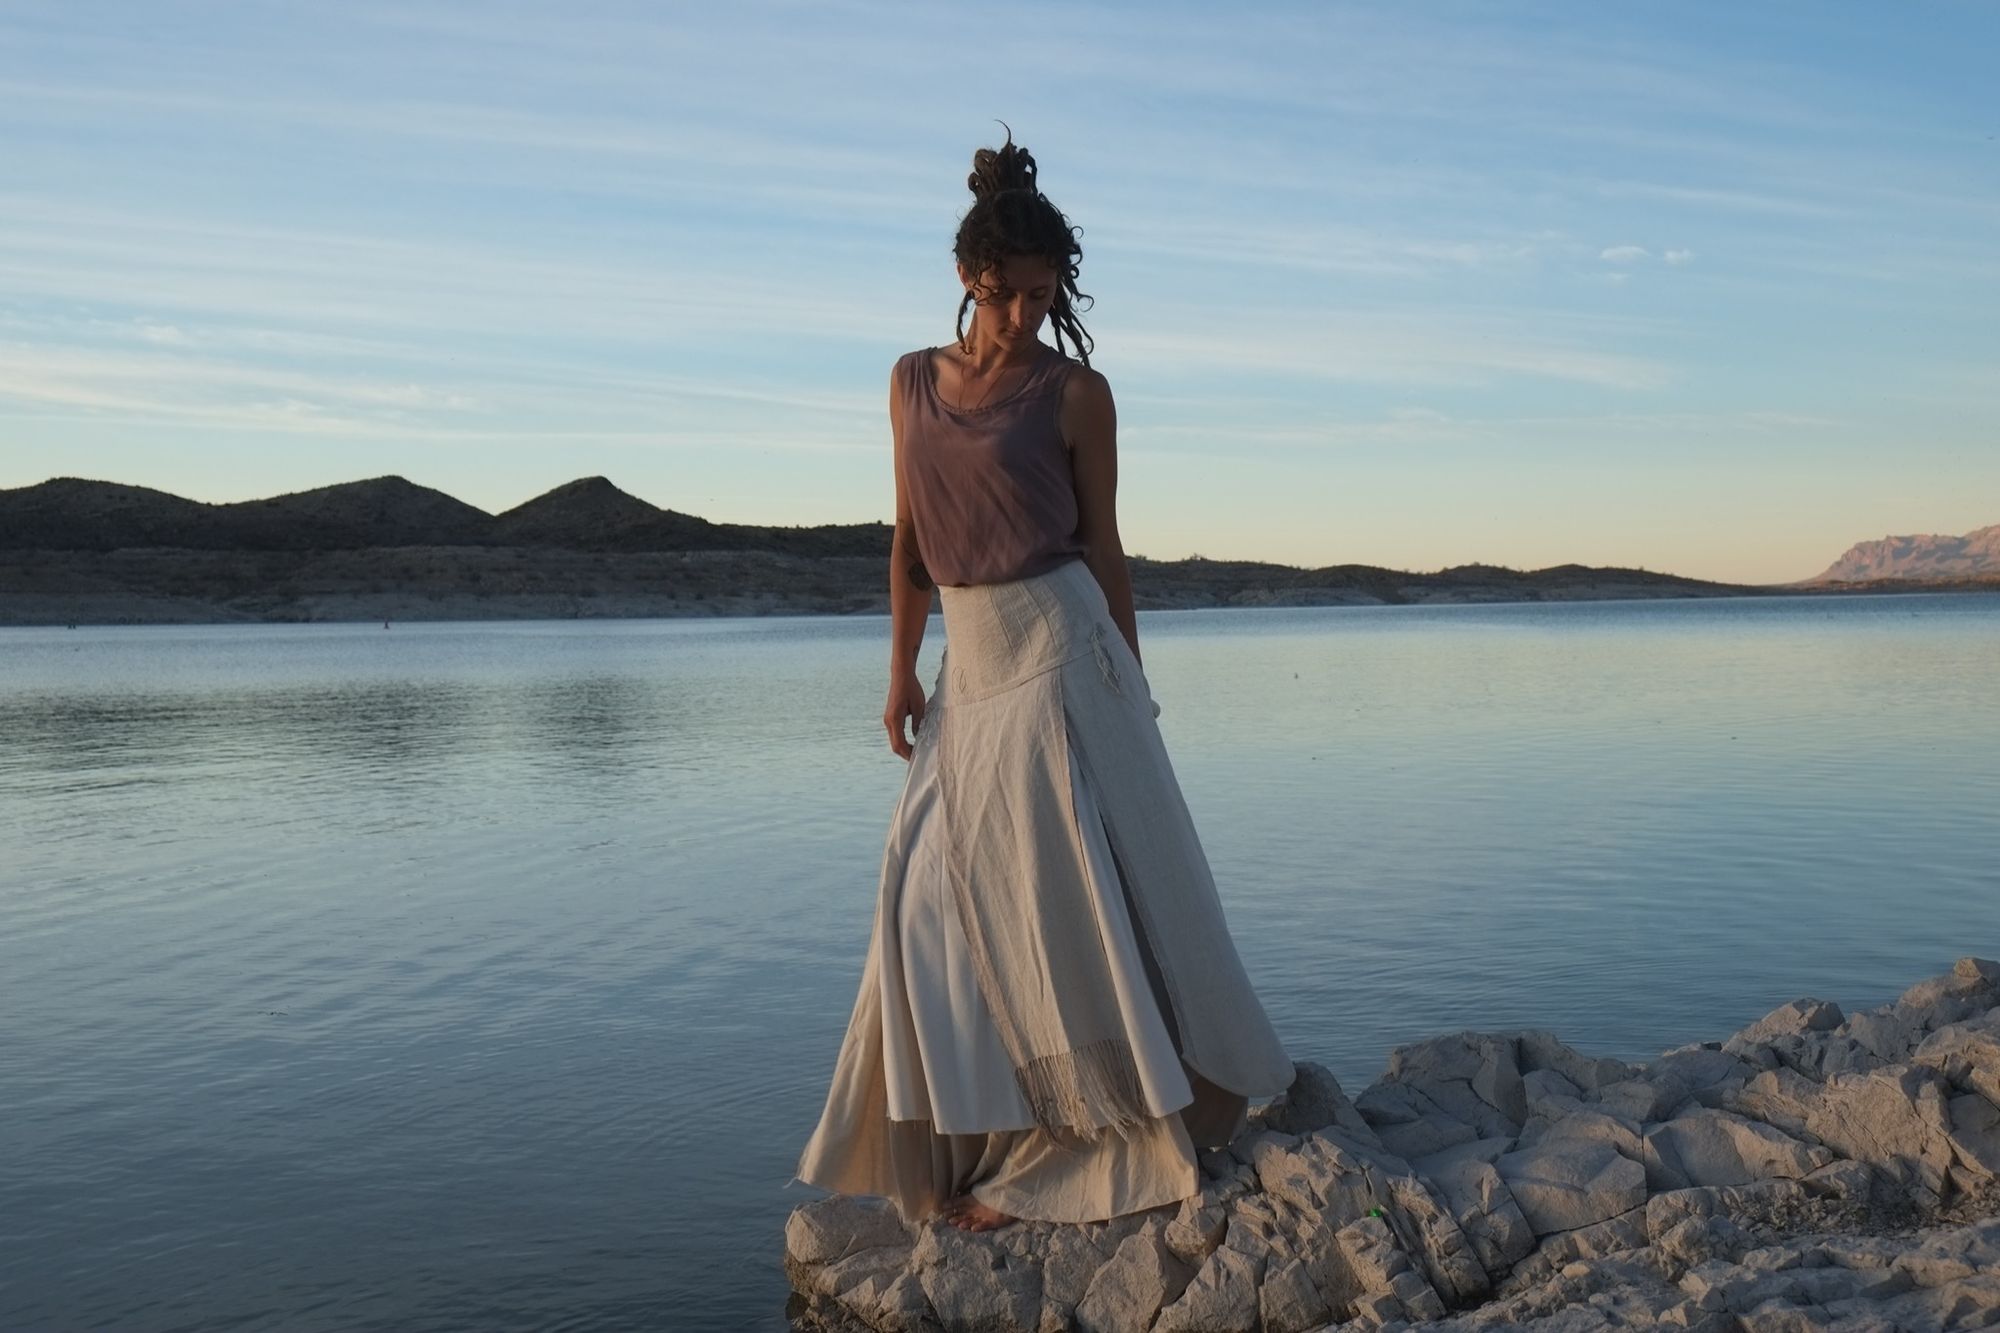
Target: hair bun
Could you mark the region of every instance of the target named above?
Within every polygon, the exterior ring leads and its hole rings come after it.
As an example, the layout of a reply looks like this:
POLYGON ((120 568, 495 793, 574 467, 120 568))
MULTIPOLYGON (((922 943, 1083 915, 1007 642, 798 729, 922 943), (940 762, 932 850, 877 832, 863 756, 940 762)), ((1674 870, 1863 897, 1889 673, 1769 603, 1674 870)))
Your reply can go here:
POLYGON ((1008 133, 1007 142, 998 150, 983 148, 976 150, 973 159, 973 169, 968 178, 968 187, 977 199, 985 199, 1005 190, 1017 189, 1036 190, 1036 163, 1026 148, 1013 143, 1010 128, 1001 122, 1008 133))

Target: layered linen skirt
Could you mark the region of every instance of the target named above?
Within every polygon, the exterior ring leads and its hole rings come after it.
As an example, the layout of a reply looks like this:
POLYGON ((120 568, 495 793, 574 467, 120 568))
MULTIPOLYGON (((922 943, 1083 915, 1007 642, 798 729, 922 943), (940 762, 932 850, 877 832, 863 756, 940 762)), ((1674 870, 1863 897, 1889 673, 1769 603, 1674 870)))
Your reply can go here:
POLYGON ((943 588, 946 649, 886 839, 871 944, 823 1114, 800 1159, 796 1178, 838 1192, 886 1196, 912 1221, 961 1192, 1014 1217, 1071 1222, 1099 1220, 1180 1200, 1197 1190, 1196 1148, 1224 1144, 1241 1126, 1248 1099, 1283 1092, 1293 1073, 1237 961, 1198 842, 1159 738, 1151 693, 1086 564, 1077 560, 1015 583, 943 588), (1075 1058, 1026 1059, 1022 996, 1062 1010, 1065 980, 1093 991, 1099 1010, 1075 1058), (1027 881, 1058 897, 1057 937, 1009 943, 1012 895, 1027 881), (1090 1098, 1092 1088, 1125 1108, 1113 1125, 1090 1098))

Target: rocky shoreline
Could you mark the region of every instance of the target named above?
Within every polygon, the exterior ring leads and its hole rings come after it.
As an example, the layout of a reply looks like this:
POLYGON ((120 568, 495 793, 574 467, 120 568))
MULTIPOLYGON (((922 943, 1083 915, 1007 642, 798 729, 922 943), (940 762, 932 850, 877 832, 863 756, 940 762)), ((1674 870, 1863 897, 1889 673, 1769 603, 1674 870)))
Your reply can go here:
POLYGON ((1036 1333, 1307 1333, 1311 1330, 1661 1329, 1882 1332, 2000 1327, 2000 963, 1969 957, 1882 1007, 1848 1015, 1830 1001, 1798 999, 1723 1040, 1679 1047, 1637 1066, 1577 1052, 1546 1031, 1457 1032, 1396 1049, 1378 1081, 1350 1100, 1324 1067, 1300 1063, 1295 1085, 1226 1149, 1202 1154, 1200 1194, 1175 1206, 1089 1226, 1024 1223, 977 1235, 932 1222, 908 1229, 879 1201, 838 1196, 799 1206, 785 1228, 792 1328, 803 1333, 912 1333, 1032 1330, 1036 1333))
MULTIPOLYGON (((140 547, 101 551, 0 550, 0 625, 125 624, 467 620, 859 614, 887 614, 887 569, 885 557, 791 555, 769 551, 715 550, 616 552, 497 546, 410 546, 318 551, 249 551, 140 547)), ((1139 609, 1269 606, 1385 605, 1751 596, 1807 591, 1712 583, 1644 571, 1564 566, 1534 572, 1472 565, 1426 574, 1355 565, 1303 569, 1265 563, 1192 559, 1167 562, 1135 557, 1129 563, 1139 609)))

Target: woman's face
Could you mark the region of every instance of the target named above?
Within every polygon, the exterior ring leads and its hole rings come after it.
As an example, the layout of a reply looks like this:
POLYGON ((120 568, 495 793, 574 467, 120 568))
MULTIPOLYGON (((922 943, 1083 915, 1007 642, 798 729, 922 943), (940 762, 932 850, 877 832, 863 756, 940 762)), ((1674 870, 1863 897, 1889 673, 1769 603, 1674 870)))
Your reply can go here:
POLYGON ((959 278, 973 292, 979 311, 974 318, 984 322, 989 333, 1008 344, 1035 338, 1060 289, 1060 273, 1044 256, 1015 255, 1005 258, 998 266, 975 277, 959 265, 959 278))

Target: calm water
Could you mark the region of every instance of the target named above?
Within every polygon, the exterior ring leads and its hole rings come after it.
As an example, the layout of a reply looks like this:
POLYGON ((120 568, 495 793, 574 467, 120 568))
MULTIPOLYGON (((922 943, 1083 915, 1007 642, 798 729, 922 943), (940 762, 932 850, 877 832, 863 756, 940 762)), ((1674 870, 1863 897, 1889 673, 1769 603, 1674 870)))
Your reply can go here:
MULTIPOLYGON (((818 1110, 859 977, 884 833, 903 770, 880 733, 886 621, 824 620, 0 630, 0 1328, 589 1329, 782 1327, 781 1221, 811 1191, 785 1182, 818 1110)), ((1359 1092, 1396 1043, 1459 1027, 1544 1024, 1586 1050, 1633 1059, 1728 1031, 1802 993, 1870 1006, 1968 951, 2000 957, 2000 596, 1193 612, 1142 616, 1142 639, 1169 743, 1252 973, 1295 1056, 1322 1060, 1359 1092)), ((934 620, 921 669, 929 681, 943 636, 934 620)))

